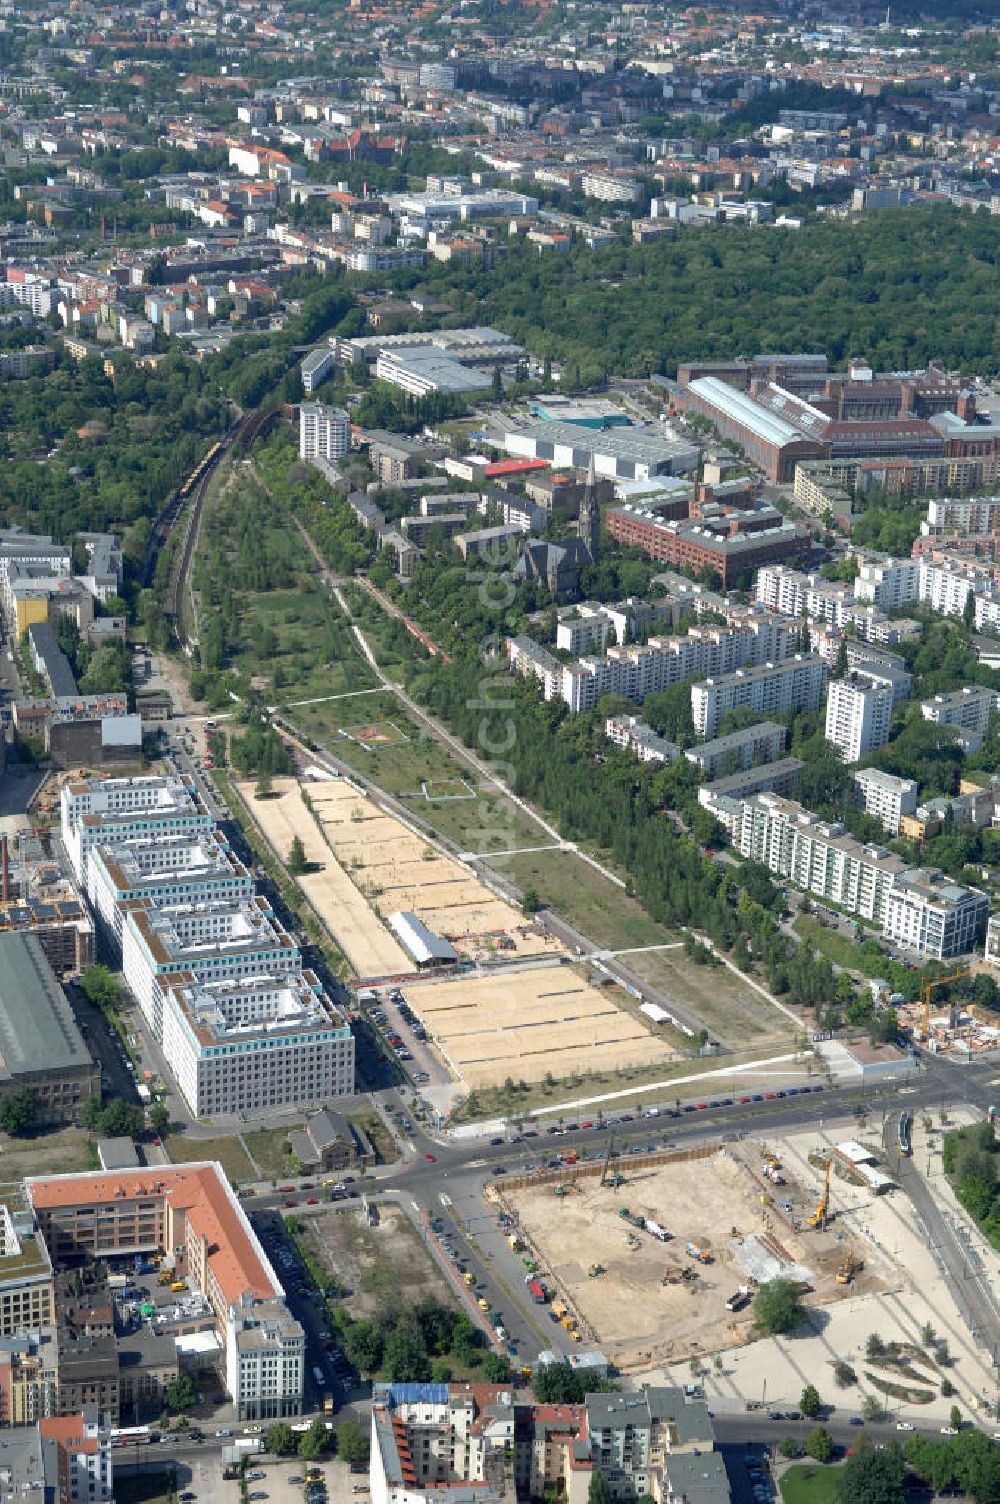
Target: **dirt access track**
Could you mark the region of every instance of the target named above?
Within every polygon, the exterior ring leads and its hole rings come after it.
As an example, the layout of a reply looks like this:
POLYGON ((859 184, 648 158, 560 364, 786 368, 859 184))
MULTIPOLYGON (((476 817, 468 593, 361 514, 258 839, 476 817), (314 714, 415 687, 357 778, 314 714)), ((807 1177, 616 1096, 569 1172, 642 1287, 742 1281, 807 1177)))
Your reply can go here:
POLYGON ((568 965, 511 971, 488 977, 456 977, 451 980, 409 984, 406 997, 455 1071, 473 1087, 501 1084, 507 1077, 528 1082, 541 1081, 549 1072, 558 1079, 599 1067, 608 1070, 677 1059, 676 1051, 649 1032, 643 1022, 617 1005, 612 989, 595 989, 568 965))
MULTIPOLYGON (((836 1269, 853 1249, 835 1230, 792 1230, 760 1196, 767 1194, 760 1174, 761 1145, 746 1140, 738 1145, 708 1145, 702 1150, 680 1151, 664 1163, 659 1155, 634 1167, 625 1155, 616 1164, 627 1183, 600 1187, 600 1171, 566 1178, 567 1193, 557 1200, 557 1182, 496 1184, 500 1202, 516 1216, 521 1235, 582 1324, 617 1367, 631 1372, 732 1347, 752 1340, 752 1308, 730 1313, 725 1302, 748 1280, 739 1263, 748 1241, 769 1240, 787 1256, 789 1276, 793 1265, 803 1266, 812 1288, 805 1302, 821 1304, 884 1288, 877 1271, 865 1268, 852 1290, 835 1283, 836 1269), (667 1243, 634 1228, 619 1215, 621 1208, 659 1223, 672 1235, 667 1243), (688 1241, 711 1253, 711 1263, 699 1263, 686 1252, 688 1241), (600 1264, 606 1272, 592 1277, 589 1268, 600 1264)), ((789 1183, 792 1195, 802 1189, 789 1183)))

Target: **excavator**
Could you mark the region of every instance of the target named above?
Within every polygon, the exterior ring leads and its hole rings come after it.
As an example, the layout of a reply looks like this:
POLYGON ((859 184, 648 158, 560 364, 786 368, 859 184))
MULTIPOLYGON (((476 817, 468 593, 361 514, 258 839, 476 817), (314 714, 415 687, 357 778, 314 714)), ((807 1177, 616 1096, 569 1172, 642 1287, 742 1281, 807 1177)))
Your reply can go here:
POLYGON ((829 1196, 832 1162, 832 1158, 826 1158, 824 1165, 825 1175, 822 1196, 814 1213, 808 1218, 808 1226, 825 1230, 829 1207, 829 1196))

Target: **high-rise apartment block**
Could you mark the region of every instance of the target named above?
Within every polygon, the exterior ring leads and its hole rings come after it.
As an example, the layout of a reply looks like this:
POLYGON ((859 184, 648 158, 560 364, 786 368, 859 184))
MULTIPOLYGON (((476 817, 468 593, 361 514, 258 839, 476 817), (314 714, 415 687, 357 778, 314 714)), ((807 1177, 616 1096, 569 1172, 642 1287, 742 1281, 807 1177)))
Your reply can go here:
POLYGON ((692 714, 695 731, 701 737, 712 738, 717 735, 723 718, 729 711, 745 706, 763 717, 793 711, 818 710, 822 702, 827 680, 827 666, 819 657, 798 654, 781 663, 770 663, 743 669, 693 685, 691 690, 692 714))
POLYGON ((341 409, 318 402, 305 402, 300 405, 299 458, 306 460, 321 458, 331 461, 342 458, 348 454, 350 449, 350 423, 347 413, 341 409))
POLYGON ((891 685, 860 672, 852 672, 830 683, 828 696, 825 727, 825 738, 838 747, 845 762, 857 762, 870 751, 882 746, 888 741, 893 707, 893 694, 891 685))

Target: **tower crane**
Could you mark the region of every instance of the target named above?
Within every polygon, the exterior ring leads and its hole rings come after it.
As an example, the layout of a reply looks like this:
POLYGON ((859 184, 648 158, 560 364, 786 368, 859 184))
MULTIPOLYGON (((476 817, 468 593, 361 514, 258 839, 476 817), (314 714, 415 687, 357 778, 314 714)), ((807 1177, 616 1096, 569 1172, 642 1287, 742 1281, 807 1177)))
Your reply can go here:
POLYGON ((923 1002, 922 1028, 925 1042, 929 1037, 929 1031, 931 1000, 932 990, 951 982, 968 977, 971 973, 970 968, 966 967, 948 975, 929 981, 924 985, 922 994, 923 1002))

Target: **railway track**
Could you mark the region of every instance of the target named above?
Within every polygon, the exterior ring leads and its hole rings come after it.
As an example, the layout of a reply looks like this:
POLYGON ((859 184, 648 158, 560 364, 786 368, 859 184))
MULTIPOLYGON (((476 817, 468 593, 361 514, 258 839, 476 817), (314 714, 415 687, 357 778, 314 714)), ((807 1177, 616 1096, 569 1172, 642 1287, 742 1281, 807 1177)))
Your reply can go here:
POLYGON ((170 531, 182 514, 186 500, 191 503, 187 511, 182 545, 165 604, 165 611, 182 646, 188 651, 196 638, 194 632, 189 632, 184 622, 182 604, 200 531, 201 517, 209 483, 222 459, 239 443, 248 448, 270 425, 276 415, 276 408, 248 413, 231 427, 222 440, 209 451, 196 470, 161 515, 166 524, 156 548, 162 547, 170 531))

